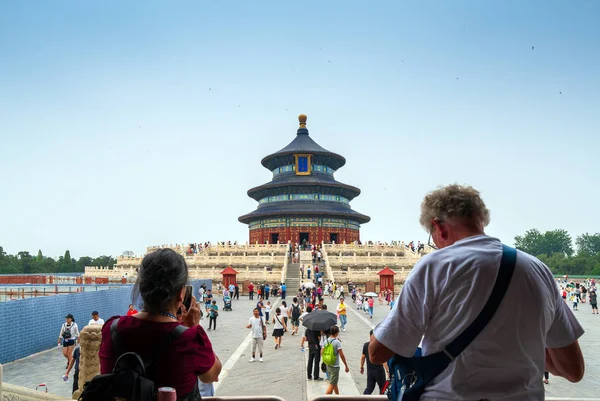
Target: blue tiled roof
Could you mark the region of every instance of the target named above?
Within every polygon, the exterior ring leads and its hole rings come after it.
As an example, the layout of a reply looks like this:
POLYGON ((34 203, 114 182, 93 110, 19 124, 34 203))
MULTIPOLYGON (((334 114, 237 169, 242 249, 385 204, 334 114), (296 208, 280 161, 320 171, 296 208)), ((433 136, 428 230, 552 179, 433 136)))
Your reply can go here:
POLYGON ((324 157, 328 166, 336 170, 346 164, 345 158, 335 153, 328 151, 319 145, 310 137, 307 128, 300 128, 297 132, 297 136, 292 142, 282 149, 274 153, 263 158, 261 162, 263 166, 271 170, 277 167, 289 163, 285 161, 289 156, 300 153, 306 153, 324 157))
POLYGON ((345 197, 351 200, 360 194, 360 189, 337 181, 331 176, 324 174, 313 174, 309 176, 299 176, 294 173, 287 173, 276 176, 272 181, 248 190, 247 195, 258 201, 261 197, 283 193, 287 193, 286 188, 293 187, 302 187, 304 186, 313 188, 307 192, 320 192, 317 187, 324 187, 330 189, 332 193, 345 197), (281 187, 283 191, 279 190, 281 187))

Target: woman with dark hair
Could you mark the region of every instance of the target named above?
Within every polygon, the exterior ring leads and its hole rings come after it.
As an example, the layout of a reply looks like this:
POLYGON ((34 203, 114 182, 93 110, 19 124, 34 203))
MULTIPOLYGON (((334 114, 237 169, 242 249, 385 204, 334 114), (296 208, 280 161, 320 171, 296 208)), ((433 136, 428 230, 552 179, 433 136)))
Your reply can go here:
POLYGON ((58 340, 58 346, 62 345, 62 351, 63 355, 67 360, 67 369, 71 361, 73 353, 79 333, 78 327, 74 320, 73 314, 67 314, 65 317, 65 322, 61 327, 58 340))
POLYGON ((202 399, 198 390, 198 378, 204 383, 211 383, 217 380, 221 369, 221 362, 215 354, 204 330, 199 324, 200 312, 199 306, 194 296, 188 311, 183 304, 185 287, 188 282, 188 268, 183 257, 172 250, 164 248, 147 254, 142 261, 135 286, 132 293, 132 300, 135 305, 141 299, 144 309, 132 316, 114 316, 107 321, 102 330, 102 342, 99 353, 102 374, 111 373, 120 354, 127 352, 136 352, 144 361, 155 357, 155 350, 165 346, 168 339, 173 338, 169 346, 162 349, 148 370, 148 377, 154 381, 156 387, 172 387, 176 389, 178 399, 195 400, 202 399), (118 352, 111 338, 111 326, 116 319, 117 334, 120 341, 120 349, 118 352), (177 337, 170 337, 179 324, 190 327, 177 337), (181 319, 176 318, 181 307, 181 319))

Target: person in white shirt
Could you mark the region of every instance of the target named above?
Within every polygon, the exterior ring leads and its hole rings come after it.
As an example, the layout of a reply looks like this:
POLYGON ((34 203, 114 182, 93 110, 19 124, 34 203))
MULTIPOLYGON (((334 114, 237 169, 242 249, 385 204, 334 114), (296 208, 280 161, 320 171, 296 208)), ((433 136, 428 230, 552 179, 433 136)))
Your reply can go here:
POLYGON ((281 317, 286 325, 287 325, 289 316, 290 316, 290 306, 289 308, 286 302, 287 301, 283 301, 282 300, 280 309, 281 313, 281 317))
POLYGON ((97 311, 93 311, 92 314, 92 318, 89 322, 88 325, 98 325, 103 326, 104 324, 104 320, 100 318, 99 319, 99 314, 97 311))
POLYGON ((253 312, 253 316, 249 318, 247 328, 251 329, 252 335, 252 358, 248 361, 252 363, 256 361, 256 350, 258 347, 259 353, 259 361, 263 363, 263 351, 264 339, 266 336, 266 328, 262 317, 260 317, 258 308, 254 308, 253 312))
MULTIPOLYGON (((372 363, 383 363, 395 354, 412 358, 421 339, 423 356, 441 352, 478 316, 489 297, 498 273, 503 250, 500 240, 485 235, 484 228, 489 222, 489 211, 475 189, 454 184, 434 191, 426 196, 421 206, 420 224, 429 232, 438 250, 422 257, 413 268, 392 310, 383 322, 375 328, 369 347, 369 356, 372 363)), ((507 291, 495 314, 484 329, 465 350, 453 359, 447 368, 426 386, 420 400, 445 399, 501 399, 505 400, 544 399, 542 377, 545 370, 574 382, 581 381, 584 371, 584 361, 577 339, 585 332, 556 290, 553 276, 548 267, 531 255, 518 251, 515 268, 507 291)))

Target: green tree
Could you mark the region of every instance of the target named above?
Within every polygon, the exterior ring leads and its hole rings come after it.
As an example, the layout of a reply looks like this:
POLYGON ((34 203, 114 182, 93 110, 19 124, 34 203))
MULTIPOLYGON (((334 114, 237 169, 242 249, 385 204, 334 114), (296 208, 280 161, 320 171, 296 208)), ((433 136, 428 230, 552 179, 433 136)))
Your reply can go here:
POLYGON ((36 261, 39 262, 43 260, 43 255, 41 249, 39 249, 38 252, 37 256, 36 261))
POLYGON ((527 230, 523 236, 515 236, 515 245, 517 248, 535 256, 545 255, 549 256, 557 253, 561 253, 567 256, 572 256, 574 252, 573 250, 571 237, 566 230, 560 229, 548 231, 542 234, 536 229, 527 230))
POLYGON ((71 258, 70 251, 66 249, 64 257, 60 258, 59 259, 59 271, 62 272, 68 273, 69 272, 73 272, 74 270, 74 260, 71 258))
POLYGON ((20 251, 22 252, 18 252, 17 256, 21 266, 19 270, 20 270, 25 274, 30 274, 32 273, 33 261, 33 257, 26 251, 20 251))
POLYGON ((544 241, 543 236, 537 229, 532 229, 525 232, 524 236, 515 236, 515 247, 525 252, 535 256, 543 254, 542 250, 544 241))
POLYGON ((116 259, 111 256, 102 255, 92 260, 90 265, 88 266, 108 267, 112 267, 117 263, 116 259))
POLYGON ((543 253, 546 254, 558 253, 562 253, 569 257, 573 255, 574 251, 572 245, 572 240, 570 234, 566 230, 562 229, 547 231, 544 235, 544 244, 545 248, 543 253))
POLYGON ((91 257, 83 256, 85 257, 80 257, 75 264, 75 271, 78 272, 84 272, 86 266, 92 266, 92 259, 91 257))
POLYGON ((0 273, 2 273, 6 266, 8 262, 7 255, 2 246, 0 246, 0 273))
POLYGON ((596 255, 600 253, 600 233, 593 234, 589 234, 586 232, 576 238, 576 242, 577 250, 578 255, 588 255, 592 256, 596 255))

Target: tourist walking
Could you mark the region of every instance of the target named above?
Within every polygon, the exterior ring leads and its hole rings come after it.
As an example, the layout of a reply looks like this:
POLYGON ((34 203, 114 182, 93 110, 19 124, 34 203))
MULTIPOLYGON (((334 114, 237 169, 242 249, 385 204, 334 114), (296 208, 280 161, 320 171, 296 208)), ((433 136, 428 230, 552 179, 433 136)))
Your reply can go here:
POLYGON ((320 331, 314 330, 306 329, 304 335, 303 341, 306 340, 308 344, 307 376, 308 380, 313 380, 319 381, 324 379, 320 377, 320 364, 321 356, 320 337, 321 339, 320 331))
POLYGON ((74 367, 72 394, 77 391, 79 387, 78 383, 79 377, 79 369, 80 351, 80 347, 77 343, 74 348, 71 360, 64 375, 62 377, 63 381, 68 382, 69 380, 69 375, 71 371, 74 367))
POLYGON ((235 293, 234 295, 235 299, 239 300, 239 285, 236 281, 235 288, 234 286, 235 293))
POLYGON ((254 286, 251 282, 248 286, 249 296, 249 300, 253 300, 254 298, 254 286))
POLYGON ((275 309, 276 314, 273 320, 273 325, 274 331, 273 329, 272 335, 274 338, 275 346, 275 350, 281 347, 282 338, 286 330, 287 332, 287 327, 281 316, 281 310, 279 307, 275 309))
POLYGON ((368 311, 371 319, 373 318, 374 306, 374 299, 373 297, 369 297, 367 302, 368 304, 368 311))
POLYGON ((336 325, 330 328, 330 337, 325 341, 325 345, 321 351, 321 355, 325 364, 327 365, 327 372, 329 376, 329 385, 325 394, 333 394, 331 393, 339 394, 338 384, 340 371, 340 358, 345 366, 345 373, 349 372, 349 368, 343 351, 341 342, 338 337, 339 335, 339 329, 336 325), (335 357, 333 361, 329 361, 327 357, 324 357, 331 348, 335 357))
POLYGON ((282 301, 281 304, 280 311, 281 309, 281 316, 285 324, 286 324, 287 326, 290 313, 290 309, 287 305, 286 301, 282 301))
MULTIPOLYGON (((389 375, 389 370, 386 362, 382 364, 373 364, 369 359, 368 350, 369 342, 365 342, 363 346, 362 353, 360 360, 360 373, 364 375, 364 366, 366 361, 367 369, 367 385, 363 393, 364 394, 372 394, 376 384, 379 389, 379 394, 381 394, 385 384, 387 376, 389 375)), ((370 336, 373 336, 373 330, 370 331, 370 336)))
POLYGON ((208 330, 211 330, 211 326, 213 330, 216 330, 216 323, 218 315, 218 307, 217 302, 213 300, 212 304, 209 308, 209 326, 208 330))
POLYGON ((393 309, 375 329, 369 347, 369 358, 374 363, 383 363, 396 354, 409 358, 414 356, 417 345, 422 342, 422 354, 429 356, 439 352, 437 360, 447 362, 448 366, 440 366, 440 373, 431 375, 431 381, 422 382, 427 399, 544 399, 544 386, 540 379, 545 371, 576 383, 583 378, 585 364, 578 339, 585 332, 558 293, 552 271, 538 259, 524 252, 503 246, 500 240, 487 236, 484 231, 490 220, 490 213, 477 190, 471 187, 454 184, 436 190, 426 195, 421 205, 420 224, 430 235, 433 244, 439 249, 421 257, 406 280, 393 309), (478 316, 491 317, 472 335, 465 331, 478 316), (487 304, 493 288, 498 296, 493 304, 487 304), (457 337, 463 346, 455 347, 457 337), (491 313, 480 312, 491 309, 491 313))
POLYGON ((204 299, 205 309, 206 313, 209 314, 213 298, 212 292, 209 288, 205 293, 204 295, 204 299))
POLYGON ((271 308, 271 304, 270 301, 267 301, 265 307, 265 319, 267 323, 267 325, 270 317, 271 308))
POLYGON ((592 310, 592 314, 598 314, 597 300, 597 296, 596 291, 592 290, 590 291, 589 292, 589 300, 592 310))
POLYGON ((298 303, 298 299, 295 297, 291 306, 291 319, 292 331, 291 335, 296 335, 298 332, 300 321, 299 321, 301 314, 301 309, 299 304, 298 303))
POLYGON ((79 332, 78 327, 76 323, 72 314, 67 314, 65 317, 65 323, 62 324, 58 339, 58 345, 61 346, 62 344, 62 351, 63 355, 67 360, 67 369, 72 359, 73 353, 77 339, 79 336, 79 332))
POLYGON ((92 314, 92 318, 88 323, 88 325, 98 325, 102 326, 104 324, 104 320, 99 317, 99 315, 98 311, 93 311, 92 314))
POLYGON ((340 296, 339 300, 339 304, 337 306, 336 311, 338 315, 340 323, 341 329, 343 331, 345 331, 345 328, 347 324, 347 307, 345 303, 344 302, 344 298, 340 296))
POLYGON ((269 284, 267 283, 264 288, 264 299, 267 300, 269 299, 270 289, 269 284))
POLYGON ((247 328, 251 329, 252 337, 252 348, 251 346, 252 358, 248 361, 252 363, 256 361, 256 348, 259 352, 259 361, 263 363, 263 352, 264 340, 266 337, 266 327, 263 321, 263 317, 260 317, 259 310, 258 308, 254 308, 253 312, 253 316, 249 318, 247 328))
POLYGON ((281 290, 281 296, 284 301, 286 298, 286 292, 287 288, 285 283, 282 283, 280 288, 281 290))
POLYGON ((339 291, 339 297, 337 298, 344 298, 344 288, 343 284, 341 284, 338 289, 339 291))
POLYGON ((211 343, 204 329, 199 325, 200 305, 193 296, 189 309, 182 305, 184 289, 189 279, 187 265, 183 256, 168 248, 163 248, 147 254, 142 260, 137 280, 132 292, 133 299, 141 298, 145 308, 135 316, 115 316, 108 319, 102 330, 102 340, 99 352, 100 374, 112 373, 117 360, 124 352, 135 352, 144 360, 148 360, 156 356, 156 352, 160 351, 158 363, 153 364, 146 377, 154 382, 155 388, 168 386, 175 389, 179 399, 199 400, 198 378, 204 383, 210 383, 217 380, 221 369, 221 363, 212 348, 211 343), (168 349, 161 349, 169 335, 174 340, 168 349), (181 306, 181 316, 178 320, 176 313, 181 306), (119 346, 112 341, 118 339, 119 346))
POLYGON ((259 314, 262 318, 263 316, 263 309, 265 309, 265 306, 261 297, 258 297, 258 301, 256 307, 259 311, 259 314))

